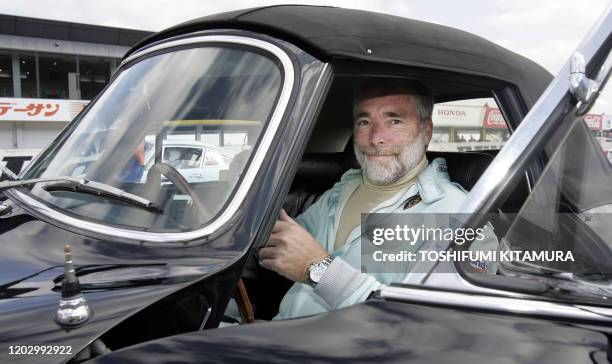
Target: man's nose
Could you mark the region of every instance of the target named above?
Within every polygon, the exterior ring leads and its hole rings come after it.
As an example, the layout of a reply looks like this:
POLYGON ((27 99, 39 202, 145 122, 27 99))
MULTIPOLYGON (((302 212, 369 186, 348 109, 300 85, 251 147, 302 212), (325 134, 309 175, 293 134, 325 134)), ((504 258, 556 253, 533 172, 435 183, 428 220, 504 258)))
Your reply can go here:
POLYGON ((387 137, 388 139, 387 131, 383 126, 377 123, 373 123, 370 134, 370 141, 372 145, 383 145, 387 143, 388 142, 387 137))

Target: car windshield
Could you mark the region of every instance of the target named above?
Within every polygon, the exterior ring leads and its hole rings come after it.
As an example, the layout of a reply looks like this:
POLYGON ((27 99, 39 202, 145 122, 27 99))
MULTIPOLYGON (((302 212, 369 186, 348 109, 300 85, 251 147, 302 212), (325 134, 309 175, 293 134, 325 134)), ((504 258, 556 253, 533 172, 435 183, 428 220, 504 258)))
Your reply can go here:
POLYGON ((190 231, 205 225, 221 212, 230 199, 274 109, 281 90, 283 75, 279 60, 248 47, 214 45, 175 49, 169 52, 153 54, 122 69, 107 90, 44 151, 27 172, 23 179, 59 176, 78 177, 112 186, 154 202, 164 213, 158 214, 119 201, 77 191, 48 189, 41 183, 21 188, 48 205, 69 215, 124 228, 151 231, 190 231))
POLYGON ((609 120, 610 84, 586 117, 578 117, 570 113, 564 123, 570 127, 559 129, 545 148, 550 159, 529 197, 516 216, 502 240, 502 248, 510 250, 544 252, 549 254, 531 262, 518 261, 502 264, 502 268, 511 273, 518 271, 568 275, 576 281, 601 285, 604 290, 612 288, 612 178, 612 165, 609 160, 606 146, 596 135, 610 133, 610 122, 601 122, 594 126, 588 115, 600 115, 603 121, 609 120), (571 253, 571 260, 566 252, 571 253))

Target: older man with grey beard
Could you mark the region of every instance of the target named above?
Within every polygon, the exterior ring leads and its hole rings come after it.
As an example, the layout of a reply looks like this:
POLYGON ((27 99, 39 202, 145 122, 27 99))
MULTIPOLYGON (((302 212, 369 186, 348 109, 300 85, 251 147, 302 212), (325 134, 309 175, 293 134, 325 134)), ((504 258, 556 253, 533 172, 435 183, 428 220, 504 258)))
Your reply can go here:
POLYGON ((277 319, 298 317, 327 311, 363 301, 372 291, 392 282, 402 281, 410 267, 408 262, 405 273, 390 274, 361 273, 361 213, 390 212, 443 213, 456 212, 466 196, 466 192, 449 181, 445 161, 439 158, 428 164, 425 153, 432 136, 432 96, 421 83, 401 79, 372 80, 361 85, 355 94, 353 111, 354 121, 354 152, 362 169, 347 171, 338 182, 294 221, 282 210, 267 244, 259 253, 261 264, 287 278, 296 282, 282 300, 277 319))

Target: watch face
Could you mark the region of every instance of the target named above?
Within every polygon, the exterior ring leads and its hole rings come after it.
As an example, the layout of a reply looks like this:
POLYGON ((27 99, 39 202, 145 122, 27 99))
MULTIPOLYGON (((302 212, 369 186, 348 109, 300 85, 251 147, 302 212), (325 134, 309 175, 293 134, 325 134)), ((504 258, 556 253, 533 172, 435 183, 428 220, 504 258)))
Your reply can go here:
POLYGON ((318 283, 321 279, 326 270, 326 265, 320 263, 315 265, 310 269, 310 275, 309 273, 310 278, 313 282, 318 283))

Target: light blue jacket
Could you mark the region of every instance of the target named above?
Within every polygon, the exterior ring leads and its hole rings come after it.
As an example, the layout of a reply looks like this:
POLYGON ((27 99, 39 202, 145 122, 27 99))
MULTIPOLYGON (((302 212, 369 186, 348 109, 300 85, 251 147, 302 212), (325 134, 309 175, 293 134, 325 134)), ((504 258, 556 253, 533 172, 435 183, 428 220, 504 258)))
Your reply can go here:
MULTIPOLYGON (((303 213, 297 217, 296 221, 312 234, 317 241, 335 258, 314 290, 306 284, 295 283, 284 297, 279 308, 279 314, 273 319, 284 319, 316 314, 351 305, 365 300, 373 292, 392 282, 402 282, 414 263, 406 263, 406 272, 394 274, 384 273, 361 273, 361 226, 357 226, 349 235, 344 245, 336 251, 333 250, 340 214, 348 199, 362 182, 361 170, 353 169, 346 172, 337 183, 303 213)), ((370 212, 383 213, 401 212, 418 213, 452 213, 458 211, 467 193, 460 187, 450 181, 445 160, 441 158, 435 158, 417 177, 416 183, 392 198, 381 203, 370 212), (404 211, 405 200, 418 193, 423 201, 404 211)))

